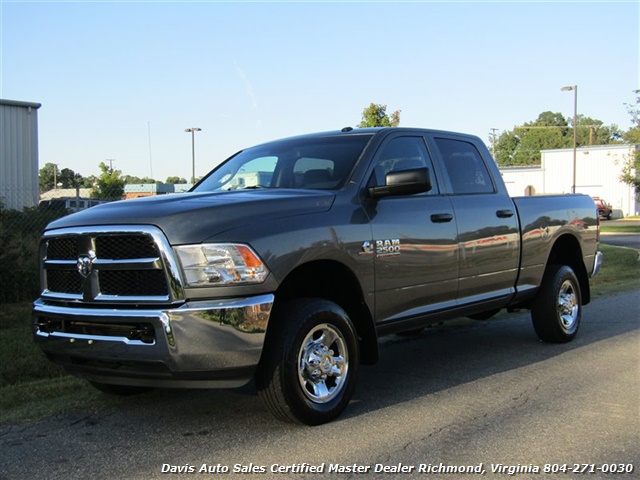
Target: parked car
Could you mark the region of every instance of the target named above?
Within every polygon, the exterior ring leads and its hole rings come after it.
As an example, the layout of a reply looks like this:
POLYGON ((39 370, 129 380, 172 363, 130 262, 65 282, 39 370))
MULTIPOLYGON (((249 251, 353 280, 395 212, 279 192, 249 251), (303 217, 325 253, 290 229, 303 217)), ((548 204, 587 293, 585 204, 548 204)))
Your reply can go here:
POLYGON ((612 216, 612 209, 611 205, 604 200, 599 197, 592 197, 595 203, 598 210, 598 213, 601 218, 605 218, 608 220, 610 220, 612 216))

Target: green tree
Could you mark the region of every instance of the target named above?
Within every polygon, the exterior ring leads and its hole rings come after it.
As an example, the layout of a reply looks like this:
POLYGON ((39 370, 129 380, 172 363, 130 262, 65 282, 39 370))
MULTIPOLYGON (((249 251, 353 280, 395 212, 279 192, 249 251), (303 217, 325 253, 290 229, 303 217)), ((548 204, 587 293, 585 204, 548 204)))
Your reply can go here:
MULTIPOLYGON (((573 144, 573 118, 567 120, 561 113, 546 111, 541 113, 535 121, 525 123, 521 126, 514 127, 512 131, 503 132, 497 140, 495 146, 497 163, 501 166, 524 166, 540 164, 541 158, 540 150, 564 148, 571 148, 573 144)), ((602 145, 616 142, 615 137, 618 133, 618 128, 614 126, 605 126, 602 121, 582 115, 577 115, 577 147, 589 145, 602 145)))
POLYGON ((372 103, 362 111, 362 120, 358 125, 358 127, 397 127, 400 123, 400 110, 396 110, 389 116, 386 112, 387 106, 382 104, 376 104, 372 103))
POLYGON ((166 184, 186 184, 188 183, 186 179, 176 176, 169 176, 165 181, 166 184))
POLYGON ((59 183, 57 178, 60 172, 59 172, 57 164, 52 163, 48 161, 39 171, 39 190, 41 194, 49 190, 56 188, 56 183, 59 183))
POLYGON ((57 164, 48 162, 39 171, 39 186, 40 194, 55 188, 74 188, 84 186, 85 180, 81 175, 68 168, 58 169, 57 164))
POLYGON ((98 165, 102 173, 101 173, 93 187, 91 194, 91 198, 98 198, 104 200, 119 200, 123 198, 125 181, 121 176, 122 172, 106 165, 103 161, 98 165))
POLYGON ((125 183, 128 184, 150 184, 161 183, 156 181, 156 180, 149 177, 140 177, 128 175, 124 175, 122 178, 125 183))
POLYGON ((633 155, 627 160, 623 166, 622 173, 620 179, 623 182, 634 187, 637 194, 640 194, 640 89, 633 92, 636 95, 635 104, 625 104, 628 112, 631 117, 631 121, 632 127, 626 132, 621 135, 625 141, 636 145, 633 155))
POLYGON ((83 178, 81 174, 77 173, 70 169, 64 167, 60 172, 58 179, 59 183, 63 183, 62 184, 61 188, 72 188, 81 187, 83 183, 83 178))

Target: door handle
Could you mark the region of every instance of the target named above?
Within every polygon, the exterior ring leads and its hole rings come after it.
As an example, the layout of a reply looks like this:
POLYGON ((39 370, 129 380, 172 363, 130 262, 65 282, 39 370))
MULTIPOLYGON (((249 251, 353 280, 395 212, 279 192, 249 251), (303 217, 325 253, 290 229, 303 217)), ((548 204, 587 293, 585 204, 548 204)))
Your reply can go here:
POLYGON ((498 210, 496 213, 497 217, 500 218, 508 218, 512 217, 515 213, 513 210, 507 209, 503 209, 505 210, 498 210))
POLYGON ((430 217, 432 222, 435 223, 446 223, 452 221, 453 217, 453 215, 449 213, 442 213, 438 214, 432 214, 430 217))

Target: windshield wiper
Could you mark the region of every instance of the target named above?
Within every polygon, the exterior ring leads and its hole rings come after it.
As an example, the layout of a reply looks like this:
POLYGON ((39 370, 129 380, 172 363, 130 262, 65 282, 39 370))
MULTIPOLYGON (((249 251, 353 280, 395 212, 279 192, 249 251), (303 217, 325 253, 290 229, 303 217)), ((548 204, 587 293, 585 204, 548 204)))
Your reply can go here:
POLYGON ((251 186, 244 186, 237 188, 237 190, 250 189, 255 189, 270 188, 269 186, 265 185, 253 185, 251 186))

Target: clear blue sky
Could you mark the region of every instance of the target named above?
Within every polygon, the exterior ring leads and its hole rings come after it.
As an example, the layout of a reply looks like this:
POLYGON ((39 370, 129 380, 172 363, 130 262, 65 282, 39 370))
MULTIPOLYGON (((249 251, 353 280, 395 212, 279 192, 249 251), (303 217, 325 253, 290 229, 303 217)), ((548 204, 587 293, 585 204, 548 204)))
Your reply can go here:
POLYGON ((624 103, 635 102, 634 90, 639 88, 639 2, 225 2, 39 2, 0 0, 1 42, 0 98, 39 102, 39 139, 40 167, 49 161, 84 175, 99 174, 98 164, 108 158, 125 174, 163 179, 170 175, 191 177, 191 139, 185 127, 203 128, 196 136, 197 175, 202 175, 236 150, 271 139, 314 131, 332 130, 359 123, 363 109, 372 102, 388 105, 388 112, 401 109, 401 125, 464 131, 478 135, 488 144, 490 129, 509 130, 549 110, 573 116, 573 92, 561 92, 561 86, 578 84, 578 112, 626 130, 632 125, 624 103))

